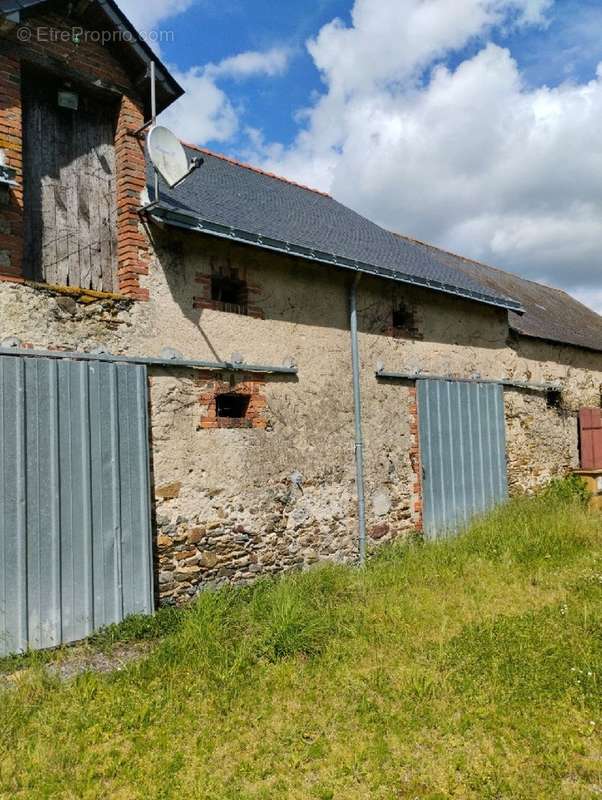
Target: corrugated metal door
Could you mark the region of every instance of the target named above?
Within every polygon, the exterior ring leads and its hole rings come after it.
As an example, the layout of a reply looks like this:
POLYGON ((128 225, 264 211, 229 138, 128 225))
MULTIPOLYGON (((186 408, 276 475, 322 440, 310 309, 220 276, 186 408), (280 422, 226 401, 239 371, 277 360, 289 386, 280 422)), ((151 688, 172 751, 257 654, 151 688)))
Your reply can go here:
POLYGON ((147 383, 146 368, 136 365, 0 355, 0 654, 47 647, 80 639, 104 625, 120 621, 127 615, 153 611, 148 452, 147 383))
POLYGON ((438 380, 419 380, 417 384, 421 458, 423 473, 423 509, 425 532, 430 538, 454 531, 475 515, 488 510, 507 497, 507 473, 505 453, 505 423, 503 389, 502 385, 438 380))
POLYGON ((602 411, 598 408, 582 408, 579 413, 580 447, 581 459, 581 468, 584 470, 593 470, 602 469, 602 411))

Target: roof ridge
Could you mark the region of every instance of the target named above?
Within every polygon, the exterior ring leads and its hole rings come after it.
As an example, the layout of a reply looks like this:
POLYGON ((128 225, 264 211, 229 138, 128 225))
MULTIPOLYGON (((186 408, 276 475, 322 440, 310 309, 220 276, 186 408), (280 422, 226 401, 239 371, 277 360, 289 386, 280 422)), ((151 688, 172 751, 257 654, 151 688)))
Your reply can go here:
POLYGON ((183 145, 192 149, 211 156, 256 173, 275 179, 304 190, 332 199, 331 195, 322 191, 297 182, 279 175, 275 174, 225 155, 197 145, 182 140, 183 145))

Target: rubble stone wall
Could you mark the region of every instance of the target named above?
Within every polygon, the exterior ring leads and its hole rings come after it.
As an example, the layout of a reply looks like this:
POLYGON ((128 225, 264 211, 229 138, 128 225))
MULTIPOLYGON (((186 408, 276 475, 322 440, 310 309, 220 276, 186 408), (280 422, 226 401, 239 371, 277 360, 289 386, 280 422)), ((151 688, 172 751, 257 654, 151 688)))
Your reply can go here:
MULTIPOLYGON (((349 273, 192 234, 179 235, 152 229, 153 257, 143 284, 150 299, 143 303, 121 298, 96 299, 19 284, 0 283, 0 338, 14 336, 35 347, 86 350, 101 346, 116 354, 157 355, 168 345, 189 358, 218 361, 240 352, 246 362, 277 365, 292 357, 298 365, 298 376, 212 373, 176 368, 150 368, 151 438, 157 589, 162 602, 183 602, 204 586, 248 581, 261 574, 306 567, 319 561, 350 561, 357 555, 353 406, 348 310, 349 273), (206 307, 197 300, 217 262, 239 269, 253 288, 253 316, 206 307), (237 426, 214 424, 214 392, 225 389, 253 393, 253 422, 237 426)), ((420 528, 421 502, 415 388, 411 383, 381 381, 374 374, 379 360, 390 370, 489 378, 511 378, 536 382, 558 381, 563 385, 562 408, 549 408, 542 394, 506 390, 509 474, 512 491, 531 491, 551 477, 578 465, 576 416, 579 406, 600 404, 602 354, 510 336, 504 311, 436 293, 364 276, 359 288, 361 377, 368 526, 371 543, 382 543, 420 528), (411 334, 391 333, 391 308, 402 301, 410 310, 411 334)))

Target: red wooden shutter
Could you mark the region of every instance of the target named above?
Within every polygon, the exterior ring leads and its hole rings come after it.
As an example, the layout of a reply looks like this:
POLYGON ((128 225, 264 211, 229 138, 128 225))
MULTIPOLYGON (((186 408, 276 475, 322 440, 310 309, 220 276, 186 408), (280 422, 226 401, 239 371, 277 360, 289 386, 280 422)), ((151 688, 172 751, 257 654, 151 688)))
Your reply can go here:
POLYGON ((598 408, 584 408, 580 410, 579 416, 581 455, 581 468, 584 470, 591 470, 602 469, 602 410, 598 408))

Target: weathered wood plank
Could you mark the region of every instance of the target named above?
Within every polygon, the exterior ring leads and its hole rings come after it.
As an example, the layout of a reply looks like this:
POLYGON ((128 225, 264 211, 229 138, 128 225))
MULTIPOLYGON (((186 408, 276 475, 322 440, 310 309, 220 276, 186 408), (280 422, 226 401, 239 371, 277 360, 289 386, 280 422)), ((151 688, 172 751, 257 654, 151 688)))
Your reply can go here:
POLYGON ((96 151, 98 144, 96 137, 92 138, 92 132, 90 129, 89 134, 90 175, 89 194, 90 224, 90 250, 91 272, 91 286, 96 289, 102 285, 101 252, 101 239, 102 235, 101 218, 101 210, 97 195, 97 188, 99 180, 98 165, 98 160, 96 151))
POLYGON ((38 93, 39 107, 44 109, 42 123, 44 131, 40 145, 41 194, 42 212, 40 223, 40 229, 42 241, 42 248, 36 270, 38 279, 56 283, 55 274, 58 255, 57 250, 57 235, 54 190, 54 185, 58 177, 58 144, 60 136, 55 115, 49 112, 48 105, 48 100, 38 93))
POLYGON ((43 141, 41 120, 42 110, 38 103, 32 101, 31 95, 25 86, 24 93, 24 116, 23 120, 24 136, 24 145, 30 157, 24 160, 23 172, 24 176, 24 201, 28 209, 28 214, 25 220, 24 237, 24 265, 25 275, 33 279, 40 279, 40 267, 42 256, 42 241, 43 237, 42 224, 43 212, 42 208, 41 163, 41 149, 43 141))
POLYGON ((52 81, 33 82, 29 79, 26 83, 24 120, 27 128, 26 139, 33 144, 26 147, 24 166, 28 188, 26 204, 26 250, 31 276, 49 282, 107 291, 114 289, 116 272, 116 203, 114 130, 116 109, 92 96, 80 94, 79 110, 73 111, 59 108, 57 101, 58 86, 52 81))
POLYGON ((80 268, 82 288, 92 288, 92 282, 90 242, 90 191, 91 155, 89 151, 87 136, 82 136, 82 141, 85 145, 85 151, 81 157, 81 168, 78 173, 78 233, 80 245, 80 268))
POLYGON ((65 169, 65 182, 67 190, 67 223, 69 236, 68 241, 68 259, 66 284, 76 286, 83 286, 81 281, 80 262, 79 213, 78 186, 79 174, 81 167, 81 139, 80 135, 82 118, 80 114, 67 111, 65 114, 71 140, 70 152, 71 162, 65 169))
MULTIPOLYGON (((56 151, 58 155, 58 179, 54 186, 55 213, 56 263, 53 265, 47 262, 42 266, 52 271, 54 283, 67 284, 68 280, 69 250, 73 245, 71 233, 69 229, 69 186, 72 146, 70 126, 66 123, 66 113, 56 109, 57 133, 56 151)), ((54 113, 52 108, 49 113, 54 113)))
POLYGON ((112 291, 114 271, 114 264, 116 260, 116 249, 114 242, 116 231, 116 203, 114 177, 115 173, 115 152, 113 144, 114 134, 113 127, 107 120, 99 121, 99 125, 102 129, 103 144, 98 148, 100 167, 100 174, 98 199, 101 210, 101 227, 102 231, 101 260, 102 285, 105 291, 112 291))

